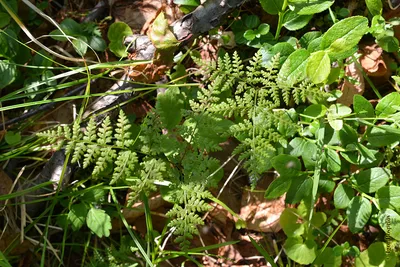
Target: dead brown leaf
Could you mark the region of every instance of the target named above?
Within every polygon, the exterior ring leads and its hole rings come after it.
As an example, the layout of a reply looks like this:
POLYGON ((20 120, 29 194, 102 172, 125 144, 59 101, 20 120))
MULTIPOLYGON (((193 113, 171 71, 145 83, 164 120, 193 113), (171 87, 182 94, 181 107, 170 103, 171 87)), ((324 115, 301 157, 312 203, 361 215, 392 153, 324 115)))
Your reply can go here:
POLYGON ((358 68, 354 62, 349 65, 345 68, 346 77, 341 89, 342 93, 343 93, 341 97, 339 98, 337 102, 347 106, 350 106, 353 102, 354 95, 358 94, 362 95, 365 89, 365 83, 364 78, 362 72, 363 71, 358 68))
POLYGON ((383 49, 376 44, 371 44, 373 45, 362 45, 360 48, 363 54, 360 59, 360 64, 361 64, 363 68, 369 76, 385 76, 388 70, 385 62, 383 58, 383 49))

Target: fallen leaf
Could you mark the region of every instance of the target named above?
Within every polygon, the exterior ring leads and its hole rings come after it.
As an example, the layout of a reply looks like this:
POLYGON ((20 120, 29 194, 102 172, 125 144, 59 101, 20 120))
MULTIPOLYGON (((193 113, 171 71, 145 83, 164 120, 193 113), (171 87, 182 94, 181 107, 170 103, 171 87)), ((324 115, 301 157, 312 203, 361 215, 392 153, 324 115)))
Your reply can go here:
POLYGON ((362 95, 365 89, 365 83, 363 75, 361 70, 357 67, 355 63, 351 63, 351 64, 347 66, 345 70, 346 76, 345 80, 342 85, 341 90, 343 94, 342 95, 338 100, 337 102, 347 106, 349 106, 353 104, 353 99, 356 94, 362 95))
POLYGON ((371 44, 373 45, 363 45, 359 48, 362 52, 362 56, 360 58, 360 63, 363 68, 369 76, 385 76, 388 71, 387 67, 382 55, 383 53, 383 49, 376 44, 371 44))

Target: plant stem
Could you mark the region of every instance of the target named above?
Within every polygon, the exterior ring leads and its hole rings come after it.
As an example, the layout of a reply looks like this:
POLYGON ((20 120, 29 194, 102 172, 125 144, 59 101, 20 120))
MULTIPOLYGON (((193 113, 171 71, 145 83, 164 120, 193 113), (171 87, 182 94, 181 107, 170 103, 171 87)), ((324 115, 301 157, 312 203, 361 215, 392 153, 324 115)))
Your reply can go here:
POLYGON ((288 0, 284 0, 282 7, 282 9, 278 14, 279 16, 277 28, 275 36, 275 40, 277 40, 279 38, 282 26, 283 26, 283 19, 286 12, 286 9, 288 5, 288 0))

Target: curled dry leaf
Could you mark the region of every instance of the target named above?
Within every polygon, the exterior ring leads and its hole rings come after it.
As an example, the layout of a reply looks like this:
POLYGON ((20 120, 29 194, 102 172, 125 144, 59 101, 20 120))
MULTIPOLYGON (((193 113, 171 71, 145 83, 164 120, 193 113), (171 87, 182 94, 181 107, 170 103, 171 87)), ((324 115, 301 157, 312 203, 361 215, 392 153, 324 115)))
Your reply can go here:
POLYGON ((383 49, 376 44, 371 44, 373 45, 363 45, 360 47, 363 55, 360 59, 360 63, 365 71, 369 76, 378 76, 376 77, 384 76, 386 75, 388 71, 386 63, 383 57, 383 49))
POLYGON ((341 90, 343 94, 342 95, 338 100, 337 102, 347 106, 350 106, 353 102, 353 97, 357 94, 362 95, 364 91, 365 87, 365 83, 364 78, 362 72, 362 70, 358 69, 355 63, 354 62, 347 66, 345 70, 346 76, 345 80, 342 85, 341 90))

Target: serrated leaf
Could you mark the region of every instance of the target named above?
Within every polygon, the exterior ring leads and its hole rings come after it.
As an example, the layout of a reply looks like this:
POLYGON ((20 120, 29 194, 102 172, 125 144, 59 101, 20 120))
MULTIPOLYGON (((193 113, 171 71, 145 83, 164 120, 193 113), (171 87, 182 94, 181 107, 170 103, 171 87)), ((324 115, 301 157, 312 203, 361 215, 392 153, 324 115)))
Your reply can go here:
POLYGON ((330 59, 328 55, 325 51, 318 51, 311 54, 306 65, 306 72, 307 76, 313 83, 318 84, 322 83, 328 78, 330 71, 331 68, 330 59))
POLYGON ((323 35, 321 43, 320 48, 328 51, 329 55, 334 58, 340 59, 348 55, 343 56, 346 52, 350 51, 353 47, 357 45, 361 39, 363 35, 367 33, 369 29, 368 24, 368 19, 364 17, 360 16, 353 16, 342 20, 336 23, 323 35))
POLYGON ((373 16, 377 15, 381 15, 383 6, 382 5, 382 1, 380 0, 365 0, 367 7, 370 12, 373 16))
POLYGON ((334 193, 334 204, 337 209, 344 209, 348 207, 350 203, 354 196, 354 190, 349 185, 345 184, 339 184, 334 193))
POLYGON ((170 88, 163 94, 159 94, 157 98, 156 107, 157 112, 160 116, 161 121, 164 127, 169 130, 173 129, 182 119, 183 100, 178 88, 170 88))
POLYGON ((293 7, 295 12, 300 15, 310 15, 322 12, 330 7, 334 2, 334 1, 317 0, 299 1, 293 0, 288 2, 291 4, 289 5, 293 7))
POLYGON ((394 92, 387 95, 379 101, 379 102, 376 107, 376 112, 377 116, 384 117, 390 115, 394 113, 400 109, 400 93, 396 92, 394 92))
POLYGON ((395 210, 400 211, 400 187, 398 186, 391 185, 389 186, 385 186, 379 189, 376 193, 375 197, 381 209, 387 209, 389 208, 395 210))
POLYGON ((299 49, 290 54, 287 59, 283 64, 279 72, 278 77, 279 82, 292 86, 296 83, 304 79, 305 77, 305 67, 310 54, 307 50, 303 49, 299 49))
POLYGON ((376 167, 377 168, 373 168, 366 170, 362 171, 358 174, 354 175, 355 183, 359 189, 366 193, 372 193, 376 191, 382 187, 388 182, 390 177, 391 177, 391 173, 390 170, 384 168, 376 167))
POLYGON ((306 240, 303 244, 303 241, 301 237, 292 237, 287 239, 284 245, 285 250, 288 257, 294 261, 300 264, 307 265, 312 263, 315 259, 317 255, 317 244, 312 240, 306 240))
POLYGON ((286 11, 283 21, 283 26, 287 29, 291 31, 295 31, 300 29, 304 27, 308 24, 312 17, 312 15, 301 15, 297 13, 290 10, 287 13, 286 11))
POLYGON ((88 213, 87 216, 87 220, 86 218, 88 228, 94 232, 100 238, 104 236, 107 237, 110 235, 110 229, 112 228, 110 215, 106 214, 104 210, 93 208, 91 208, 88 213))
POLYGON ((372 207, 370 203, 366 198, 359 196, 355 196, 350 202, 349 206, 346 213, 348 217, 348 225, 351 232, 354 233, 361 231, 368 221, 371 215, 372 209, 372 207))
POLYGON ((84 225, 88 211, 86 205, 83 203, 78 203, 80 204, 76 204, 72 205, 67 218, 72 227, 73 231, 77 231, 84 225))
POLYGON ((380 210, 378 217, 379 224, 384 231, 391 237, 397 240, 400 240, 400 215, 393 210, 390 209, 380 210))
POLYGON ((132 30, 131 29, 126 23, 122 22, 116 22, 110 25, 107 35, 110 42, 109 45, 109 49, 116 55, 120 57, 126 57, 127 55, 126 48, 123 43, 125 37, 133 34, 132 30))

